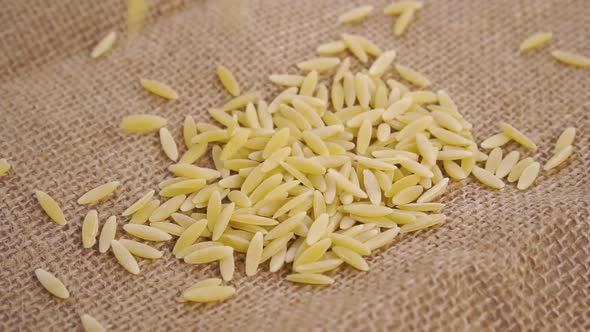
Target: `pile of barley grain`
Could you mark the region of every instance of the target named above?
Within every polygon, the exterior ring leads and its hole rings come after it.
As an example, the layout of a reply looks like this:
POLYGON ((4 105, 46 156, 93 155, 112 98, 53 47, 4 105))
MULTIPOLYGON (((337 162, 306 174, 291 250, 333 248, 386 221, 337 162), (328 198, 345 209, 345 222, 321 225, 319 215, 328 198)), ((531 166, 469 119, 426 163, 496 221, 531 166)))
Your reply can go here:
MULTIPOLYGON (((244 254, 246 276, 253 276, 262 268, 274 273, 287 265, 292 272, 286 279, 293 282, 323 285, 334 283, 329 272, 346 265, 362 271, 370 269, 365 257, 391 242, 399 235, 442 224, 446 218, 441 212, 445 205, 436 200, 446 192, 450 179, 461 180, 472 174, 483 184, 496 189, 504 188, 504 176, 522 190, 532 185, 540 170, 540 164, 530 157, 522 159, 518 150, 505 154, 501 147, 512 140, 533 151, 538 147, 530 138, 509 124, 500 124, 501 132, 478 144, 473 139, 470 123, 463 118, 457 106, 445 91, 429 91, 430 80, 421 73, 398 62, 395 50, 382 52, 377 45, 360 35, 342 34, 341 39, 320 45, 317 50, 320 56, 297 64, 303 75, 274 74, 269 81, 285 88, 268 103, 256 92, 242 93, 236 78, 228 68, 220 65, 216 70, 221 83, 234 98, 209 113, 216 123, 196 122, 189 114, 182 127, 186 149, 182 157, 164 118, 147 114, 135 114, 124 117, 119 126, 127 133, 147 133, 158 132, 164 153, 173 163, 168 168, 173 177, 159 184, 159 198, 154 198, 155 190, 149 190, 120 215, 129 221, 122 228, 131 236, 147 242, 174 241, 173 255, 188 264, 219 263, 221 277, 202 280, 180 293, 180 301, 210 302, 224 300, 234 295, 236 289, 225 284, 233 279, 237 253, 244 254), (195 165, 209 150, 212 155, 214 168, 195 165), (353 73, 351 62, 357 60, 361 66, 368 63, 374 57, 368 68, 353 73), (340 56, 348 50, 355 58, 340 56)), ((81 241, 84 248, 98 247, 100 254, 111 250, 119 263, 131 274, 141 273, 136 258, 159 259, 163 253, 145 243, 117 237, 117 216, 110 216, 99 231, 99 211, 89 210, 83 222, 81 241)), ((384 12, 389 15, 400 15, 395 25, 395 35, 401 35, 422 4, 414 0, 389 5, 384 12)), ((573 153, 574 128, 567 128, 557 141, 553 156, 544 166, 545 171, 557 167, 573 153)), ((79 198, 78 204, 91 205, 110 196, 121 185, 117 180, 94 188, 79 198)), ((38 268, 35 273, 43 286, 57 297, 66 298, 70 295, 63 283, 51 273, 38 268)), ((37 200, 49 217, 61 226, 67 223, 57 202, 43 191, 36 191, 37 200)), ((142 26, 146 9, 144 1, 129 0, 129 29, 136 30, 142 26)), ((147 90, 164 98, 177 99, 180 95, 167 85, 155 80, 141 79, 140 83, 147 90)), ((374 7, 363 6, 341 15, 340 23, 354 23, 365 20, 374 7)), ((115 43, 116 34, 111 32, 93 50, 91 57, 105 55, 115 43)), ((523 51, 548 42, 550 35, 538 35, 522 44, 523 51)), ((81 319, 87 331, 104 331, 102 325, 88 314, 81 319)), ((0 160, 0 177, 11 168, 5 160, 0 160)))

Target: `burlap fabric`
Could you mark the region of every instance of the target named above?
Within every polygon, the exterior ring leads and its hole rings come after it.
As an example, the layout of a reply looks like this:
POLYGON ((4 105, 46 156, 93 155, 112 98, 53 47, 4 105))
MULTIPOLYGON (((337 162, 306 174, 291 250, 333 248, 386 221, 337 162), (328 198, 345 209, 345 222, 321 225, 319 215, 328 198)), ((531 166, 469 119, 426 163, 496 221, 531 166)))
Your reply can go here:
POLYGON ((476 0, 428 1, 405 36, 395 39, 391 33, 391 18, 380 14, 387 1, 369 1, 377 7, 369 21, 357 26, 338 26, 336 16, 354 5, 347 1, 159 1, 153 4, 149 25, 133 38, 123 37, 108 58, 96 61, 88 57, 93 44, 110 30, 125 31, 125 5, 123 0, 83 1, 3 0, 0 15, 0 155, 9 159, 15 170, 0 181, 0 331, 80 331, 79 314, 90 313, 113 331, 266 330, 416 330, 581 331, 590 329, 590 190, 589 171, 590 71, 557 64, 546 49, 521 56, 516 51, 520 42, 533 32, 549 30, 555 34, 550 49, 563 48, 589 55, 590 6, 586 0, 476 0), (102 223, 111 214, 118 214, 134 200, 166 177, 167 161, 160 148, 157 135, 124 135, 117 127, 122 116, 139 112, 156 113, 169 119, 169 127, 181 143, 181 124, 186 113, 205 120, 207 109, 229 99, 214 75, 216 65, 222 62, 234 70, 244 90, 262 90, 269 100, 276 92, 265 79, 272 73, 296 73, 294 63, 314 56, 315 47, 345 31, 366 35, 384 48, 398 51, 398 61, 421 70, 432 79, 435 88, 446 88, 473 126, 478 142, 498 131, 497 121, 507 120, 530 135, 541 148, 530 156, 545 162, 561 129, 571 125, 578 127, 575 158, 557 171, 543 174, 532 189, 520 193, 512 185, 495 192, 470 179, 454 184, 444 199, 449 222, 434 229, 399 237, 391 247, 378 251, 370 258, 371 270, 365 274, 345 267, 332 274, 338 281, 331 287, 300 286, 285 281, 286 270, 272 275, 266 271, 246 279, 240 262, 234 283, 239 293, 233 299, 216 305, 180 304, 176 300, 181 290, 199 279, 219 275, 217 266, 190 266, 172 258, 170 244, 157 245, 166 252, 162 260, 140 262, 142 273, 135 277, 124 271, 111 255, 82 249, 80 235, 85 208, 75 202, 87 189, 111 180, 120 180, 123 186, 116 196, 97 206, 102 223), (35 280, 33 270, 39 267, 55 272, 71 290, 71 298, 64 301, 51 297, 35 280), (61 203, 69 223, 61 228, 47 219, 34 199, 34 189, 46 190, 61 203), (161 80, 177 89, 182 98, 171 103, 142 90, 137 81, 141 76, 161 80))

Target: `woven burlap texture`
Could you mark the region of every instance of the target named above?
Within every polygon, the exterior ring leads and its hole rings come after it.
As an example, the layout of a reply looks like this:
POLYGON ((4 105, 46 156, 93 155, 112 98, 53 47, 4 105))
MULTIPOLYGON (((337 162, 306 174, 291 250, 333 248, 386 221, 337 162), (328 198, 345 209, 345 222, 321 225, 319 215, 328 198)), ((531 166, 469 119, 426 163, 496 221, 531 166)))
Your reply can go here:
MULTIPOLYGON (((369 2, 299 0, 213 1, 153 1, 148 25, 134 36, 122 36, 109 57, 95 61, 88 56, 94 44, 110 30, 125 31, 125 0, 79 1, 4 1, 0 17, 0 157, 8 158, 14 170, 0 181, 0 331, 81 331, 80 314, 89 313, 113 331, 256 331, 260 330, 445 331, 581 331, 590 329, 590 187, 589 174, 590 71, 559 64, 549 57, 549 50, 559 48, 590 55, 590 8, 586 0, 473 0, 427 1, 406 35, 400 38, 392 37, 392 18, 381 15, 387 0, 369 1, 376 6, 368 21, 359 25, 339 26, 336 17, 346 10, 369 2), (168 161, 160 148, 157 135, 126 135, 117 127, 122 117, 134 113, 151 113, 166 117, 177 142, 181 143, 181 124, 186 114, 207 120, 206 110, 230 99, 214 75, 217 64, 222 63, 233 69, 244 91, 260 90, 269 101, 277 92, 266 80, 271 73, 297 73, 295 63, 313 57, 318 44, 334 40, 344 31, 368 36, 384 49, 396 49, 399 62, 421 70, 434 82, 434 89, 444 88, 454 97, 479 142, 498 131, 498 121, 507 121, 531 136, 540 148, 535 152, 521 151, 545 163, 560 132, 569 125, 578 128, 574 158, 556 171, 542 173, 532 188, 521 193, 512 184, 497 192, 470 179, 453 183, 444 199, 448 220, 443 226, 399 237, 390 247, 377 251, 369 258, 371 270, 365 273, 346 267, 329 274, 337 280, 331 287, 302 286, 285 281, 288 269, 272 274, 266 270, 246 279, 240 257, 234 284, 238 295, 223 303, 208 305, 177 303, 180 291, 200 279, 219 275, 217 265, 191 266, 172 258, 172 243, 155 245, 166 253, 161 260, 140 260, 141 274, 135 277, 119 266, 112 255, 81 248, 81 224, 88 209, 75 203, 88 188, 117 179, 123 184, 115 196, 96 206, 102 224, 110 214, 117 215, 168 175, 168 161), (33 276, 35 268, 45 268, 60 277, 72 293, 68 300, 58 300, 47 293, 33 276), (37 189, 50 193, 62 206, 69 223, 62 228, 47 219, 32 194, 37 189), (181 96, 178 101, 167 101, 143 91, 137 80, 142 77, 160 80, 173 86, 181 96), (551 31, 555 35, 549 48, 519 56, 517 46, 526 37, 537 31, 551 31)), ((119 218, 118 236, 126 236, 121 227, 126 220, 119 218)))

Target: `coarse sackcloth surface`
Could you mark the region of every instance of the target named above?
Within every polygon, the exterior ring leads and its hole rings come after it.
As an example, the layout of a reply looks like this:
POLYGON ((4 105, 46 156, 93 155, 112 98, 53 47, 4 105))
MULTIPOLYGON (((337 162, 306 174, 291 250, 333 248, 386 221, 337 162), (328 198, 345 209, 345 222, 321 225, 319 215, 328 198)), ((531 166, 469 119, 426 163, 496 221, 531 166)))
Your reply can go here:
MULTIPOLYGON (((123 35, 107 58, 96 60, 89 57, 93 45, 111 30, 125 31, 125 0, 2 1, 0 16, 0 156, 8 158, 14 169, 0 184, 0 331, 81 331, 80 314, 89 313, 113 331, 177 331, 340 330, 463 331, 486 330, 511 331, 581 331, 590 329, 590 133, 590 71, 557 64, 549 55, 549 50, 561 48, 590 56, 590 7, 587 0, 471 0, 427 1, 406 34, 400 38, 392 37, 392 18, 381 14, 387 1, 254 0, 250 1, 153 1, 147 27, 133 36, 123 35), (522 193, 510 185, 500 191, 491 190, 471 179, 453 183, 444 199, 448 221, 439 227, 398 237, 391 247, 375 252, 369 259, 371 270, 365 274, 347 267, 330 274, 337 279, 332 287, 301 286, 284 280, 287 270, 272 274, 265 270, 252 278, 244 278, 243 258, 239 259, 234 285, 239 293, 227 302, 211 305, 177 303, 180 291, 200 279, 219 275, 217 265, 191 266, 174 259, 170 252, 173 243, 155 245, 166 252, 162 260, 140 260, 141 275, 129 275, 112 256, 81 248, 81 226, 88 209, 75 203, 86 190, 115 179, 123 183, 115 196, 97 206, 101 224, 112 214, 118 214, 167 176, 168 161, 159 145, 158 135, 127 135, 117 128, 122 116, 134 113, 150 113, 166 117, 175 139, 181 144, 181 123, 188 113, 200 120, 208 119, 207 110, 230 100, 215 76, 215 67, 222 62, 234 71, 244 91, 261 91, 268 101, 278 92, 266 80, 270 73, 298 73, 294 64, 314 56, 317 45, 337 39, 341 32, 359 33, 375 41, 382 49, 396 49, 398 62, 420 70, 433 81, 433 89, 445 88, 456 101, 465 118, 474 124, 474 136, 479 142, 498 131, 498 121, 507 121, 533 138, 541 149, 529 155, 545 163, 560 132, 568 125, 578 129, 573 160, 552 173, 543 173, 532 188, 522 193), (71 298, 64 301, 51 297, 34 279, 34 268, 51 270, 70 288, 71 298), (43 214, 34 198, 34 189, 47 191, 63 208, 69 224, 60 228, 43 214), (164 81, 180 93, 179 101, 166 101, 143 90, 137 80, 142 77, 164 81), (366 22, 359 25, 338 26, 336 16, 355 6, 370 3, 377 7, 366 22), (536 31, 552 31, 554 36, 549 48, 520 55, 516 52, 521 41, 536 31)), ((123 236, 121 217, 117 237, 123 236)))

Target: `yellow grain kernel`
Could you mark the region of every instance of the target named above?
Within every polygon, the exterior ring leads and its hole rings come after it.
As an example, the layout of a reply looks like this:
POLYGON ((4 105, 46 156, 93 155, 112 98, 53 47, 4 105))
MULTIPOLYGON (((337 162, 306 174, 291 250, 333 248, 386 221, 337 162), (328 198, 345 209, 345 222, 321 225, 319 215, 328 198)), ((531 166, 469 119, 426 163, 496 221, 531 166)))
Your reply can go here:
POLYGON ((297 66, 300 70, 309 72, 314 70, 318 72, 323 72, 331 69, 335 67, 340 63, 340 59, 336 57, 321 57, 312 59, 298 63, 297 66))
POLYGON ((82 240, 84 248, 91 248, 96 242, 96 237, 98 234, 98 215, 96 210, 90 210, 85 217, 83 222, 82 229, 82 240))
POLYGON ((140 79, 140 82, 143 88, 150 92, 167 99, 172 99, 174 100, 179 98, 178 93, 172 89, 172 88, 165 84, 154 80, 146 79, 140 79))
POLYGON ((93 58, 97 58, 106 54, 110 51, 115 43, 117 36, 116 32, 115 31, 111 31, 94 47, 91 53, 91 57, 93 58))
POLYGON ((93 204, 109 196, 116 190, 120 183, 119 181, 112 181, 94 188, 87 192, 78 199, 76 203, 85 205, 88 204, 93 204))
POLYGON ((559 137, 555 145, 554 151, 552 152, 556 153, 560 150, 568 146, 569 145, 573 145, 574 137, 575 139, 576 129, 573 127, 567 127, 562 133, 559 137))
POLYGON ((286 277, 287 280, 292 282, 309 284, 316 285, 328 285, 333 284, 334 280, 331 278, 322 274, 312 273, 297 273, 295 274, 291 274, 286 277))
POLYGON ((126 247, 122 245, 119 241, 113 239, 110 244, 111 248, 112 246, 113 253, 115 257, 121 266, 123 266, 126 270, 132 274, 139 274, 140 270, 139 266, 136 260, 126 247))
POLYGON ((476 166, 473 167, 472 173, 480 182, 492 188, 496 189, 500 189, 504 187, 504 182, 499 178, 489 171, 476 166))
POLYGON ((217 70, 217 74, 220 80, 223 85, 231 95, 235 97, 240 95, 240 88, 238 83, 235 77, 231 71, 226 67, 222 65, 218 65, 217 70))
POLYGON ((540 168, 540 164, 537 162, 533 162, 533 163, 526 167, 523 171, 521 175, 518 180, 517 187, 520 190, 524 190, 531 186, 537 177, 539 173, 540 168))
POLYGON ((341 24, 354 23, 358 23, 366 19, 373 9, 373 6, 368 5, 366 6, 362 6, 354 8, 339 16, 337 21, 341 24))
POLYGON ((546 32, 540 32, 532 35, 526 39, 520 44, 519 48, 520 52, 521 52, 542 47, 546 45, 552 37, 552 33, 546 32))
POLYGON ((63 213, 61 209, 55 200, 47 194, 45 192, 37 190, 35 193, 37 200, 41 207, 50 218, 55 222, 60 225, 66 225, 66 220, 63 213))
POLYGON ((590 67, 590 57, 588 57, 573 53, 559 50, 551 51, 551 56, 558 61, 568 65, 579 67, 590 67))
POLYGON ((422 2, 418 1, 398 1, 400 2, 395 2, 387 6, 383 11, 385 15, 400 15, 404 10, 409 9, 413 9, 418 10, 422 8, 423 6, 422 2))
POLYGON ((503 131, 504 134, 513 140, 519 143, 525 147, 530 149, 532 150, 536 150, 537 148, 536 144, 529 138, 521 132, 512 126, 506 123, 501 123, 500 126, 503 131))
POLYGON ((69 292, 61 280, 60 280, 51 273, 40 268, 35 270, 35 274, 37 278, 44 288, 48 291, 53 295, 60 298, 65 299, 69 298, 69 292))
POLYGON ((555 153, 546 163, 543 168, 546 171, 554 168, 560 165, 561 164, 571 156, 573 152, 573 148, 572 144, 562 148, 555 153))
POLYGON ((363 63, 365 63, 368 61, 368 57, 366 52, 356 36, 343 33, 345 34, 341 34, 341 37, 344 42, 348 48, 353 54, 357 59, 363 63))
POLYGON ((403 79, 415 85, 416 86, 421 88, 429 86, 431 83, 424 75, 404 65, 396 64, 395 67, 396 70, 401 77, 403 79))

